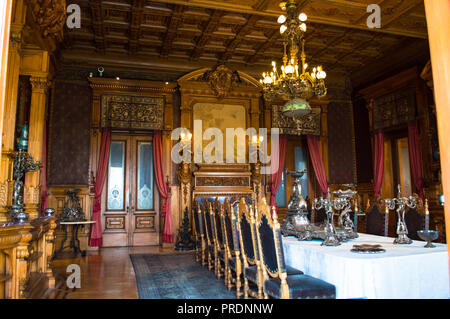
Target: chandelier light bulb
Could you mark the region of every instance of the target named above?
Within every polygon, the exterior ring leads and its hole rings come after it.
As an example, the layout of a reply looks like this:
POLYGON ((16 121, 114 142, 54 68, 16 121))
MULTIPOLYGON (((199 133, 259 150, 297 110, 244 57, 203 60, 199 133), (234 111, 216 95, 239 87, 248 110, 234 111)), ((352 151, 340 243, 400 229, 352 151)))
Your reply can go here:
POLYGON ((284 15, 280 15, 277 21, 279 24, 284 24, 282 23, 286 22, 286 16, 284 15))
POLYGON ((303 22, 307 21, 307 15, 304 13, 300 13, 299 18, 299 20, 303 22))
POLYGON ((281 24, 280 30, 281 35, 282 34, 287 30, 287 26, 283 24, 282 26, 281 24))
POLYGON ((293 66, 291 65, 287 65, 285 69, 286 74, 293 74, 295 70, 293 66))
POLYGON ((303 23, 299 26, 300 28, 303 32, 306 32, 307 28, 306 24, 304 23, 303 23))
POLYGON ((272 78, 270 76, 266 76, 268 77, 265 77, 264 83, 267 84, 271 84, 272 82, 272 78))
POLYGON ((308 66, 308 64, 306 62, 304 65, 304 69, 306 70, 308 66))

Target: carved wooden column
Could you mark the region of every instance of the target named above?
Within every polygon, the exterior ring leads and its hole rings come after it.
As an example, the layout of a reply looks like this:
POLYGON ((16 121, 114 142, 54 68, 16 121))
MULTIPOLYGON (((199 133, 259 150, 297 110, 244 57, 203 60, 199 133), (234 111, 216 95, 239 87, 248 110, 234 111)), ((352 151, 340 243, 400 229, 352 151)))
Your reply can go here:
POLYGON ((16 258, 15 267, 13 270, 13 278, 12 283, 14 287, 12 290, 15 295, 11 296, 12 299, 24 299, 24 292, 28 274, 28 263, 27 259, 30 255, 29 248, 30 242, 33 236, 31 232, 33 228, 30 224, 25 226, 22 226, 22 228, 19 232, 21 235, 21 239, 18 245, 15 250, 14 258, 16 258))
POLYGON ((450 134, 450 123, 448 119, 450 118, 450 93, 448 89, 450 86, 450 43, 447 36, 450 32, 450 1, 445 1, 425 0, 425 7, 428 29, 430 48, 432 67, 434 86, 434 91, 436 106, 440 152, 442 179, 445 201, 445 215, 447 242, 450 238, 450 147, 446 139, 450 134))
MULTIPOLYGON (((47 77, 31 77, 30 81, 32 86, 32 90, 30 112, 28 151, 35 161, 42 161, 43 134, 45 122, 45 116, 48 90, 50 83, 47 77)), ((35 172, 30 172, 26 174, 24 188, 24 196, 25 210, 30 216, 30 220, 37 218, 40 214, 40 171, 35 172)))

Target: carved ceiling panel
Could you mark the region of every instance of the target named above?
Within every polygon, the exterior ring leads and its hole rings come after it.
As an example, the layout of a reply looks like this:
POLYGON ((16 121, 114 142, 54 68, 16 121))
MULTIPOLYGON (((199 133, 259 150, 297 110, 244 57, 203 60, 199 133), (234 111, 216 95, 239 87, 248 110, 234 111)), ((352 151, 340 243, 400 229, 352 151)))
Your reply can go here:
MULTIPOLYGON (((99 56, 116 60, 120 56, 122 65, 151 61, 168 69, 176 61, 192 65, 192 69, 226 63, 246 71, 251 74, 266 70, 272 60, 281 60, 282 48, 277 17, 281 12, 277 0, 167 0, 161 1, 135 0, 67 0, 68 4, 73 3, 79 4, 82 9, 82 29, 65 30, 65 41, 62 50, 63 61, 83 60, 98 64, 99 56)), ((308 15, 309 19, 306 46, 309 65, 322 64, 327 71, 350 75, 360 71, 380 59, 389 58, 393 51, 400 53, 405 41, 411 40, 426 44, 427 32, 423 0, 390 0, 378 1, 382 9, 382 29, 372 30, 366 26, 367 7, 374 0, 298 0, 302 11, 308 15)), ((410 47, 404 54, 414 54, 410 47)))

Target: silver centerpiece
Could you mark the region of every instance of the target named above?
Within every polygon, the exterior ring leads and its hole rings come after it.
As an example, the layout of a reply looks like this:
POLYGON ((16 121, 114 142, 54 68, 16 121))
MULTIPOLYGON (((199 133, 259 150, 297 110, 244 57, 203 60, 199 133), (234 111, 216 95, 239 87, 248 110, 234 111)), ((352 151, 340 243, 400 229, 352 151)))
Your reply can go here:
POLYGON ((300 171, 291 171, 285 170, 285 172, 294 178, 291 197, 288 206, 287 217, 284 222, 281 228, 282 234, 286 236, 292 235, 297 237, 300 240, 312 240, 312 230, 310 222, 307 217, 308 211, 307 204, 301 193, 301 179, 307 171, 306 170, 300 171))
POLYGON ((407 236, 408 232, 405 220, 406 206, 413 209, 416 208, 416 200, 413 196, 406 197, 402 197, 401 191, 401 187, 402 186, 398 185, 398 197, 391 199, 385 199, 385 207, 390 210, 394 210, 397 206, 396 210, 398 219, 397 224, 397 230, 396 230, 398 237, 394 240, 394 244, 411 244, 412 240, 407 236))
POLYGON ((333 207, 339 210, 343 208, 343 202, 341 199, 337 200, 331 200, 331 196, 328 188, 328 195, 325 200, 322 196, 320 199, 314 198, 314 208, 317 210, 324 208, 327 216, 325 226, 325 236, 324 240, 321 245, 324 246, 336 246, 340 245, 340 241, 338 238, 336 230, 334 224, 334 212, 333 207))

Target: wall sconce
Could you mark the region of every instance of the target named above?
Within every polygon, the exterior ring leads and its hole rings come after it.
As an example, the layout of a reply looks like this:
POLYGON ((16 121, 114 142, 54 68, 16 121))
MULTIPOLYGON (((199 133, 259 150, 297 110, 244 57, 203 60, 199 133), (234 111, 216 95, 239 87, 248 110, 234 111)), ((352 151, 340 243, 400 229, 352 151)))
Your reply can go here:
POLYGON ((264 140, 264 136, 260 135, 253 135, 252 138, 252 143, 257 146, 258 149, 259 147, 264 140))

